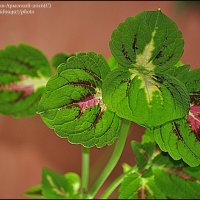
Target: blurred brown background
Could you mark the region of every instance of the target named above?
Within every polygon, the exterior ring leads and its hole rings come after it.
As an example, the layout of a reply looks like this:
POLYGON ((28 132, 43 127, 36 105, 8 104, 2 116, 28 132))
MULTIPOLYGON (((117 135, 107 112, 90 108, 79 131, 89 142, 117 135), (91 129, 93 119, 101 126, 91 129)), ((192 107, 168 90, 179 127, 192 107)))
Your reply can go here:
MULTIPOLYGON (((199 54, 200 48, 200 14, 198 6, 176 6, 177 2, 168 1, 164 2, 155 1, 138 1, 128 2, 124 1, 118 2, 113 1, 103 2, 71 2, 67 2, 51 1, 52 5, 52 9, 36 9, 34 15, 13 16, 7 15, 0 15, 0 49, 4 48, 7 44, 13 44, 26 43, 38 48, 46 54, 49 59, 55 54, 62 51, 73 53, 79 51, 93 51, 104 54, 107 59, 110 55, 109 44, 110 37, 113 30, 122 21, 129 16, 134 15, 145 10, 154 10, 160 8, 167 15, 175 21, 182 32, 185 42, 185 49, 182 61, 185 63, 191 64, 192 68, 198 68, 200 64, 200 58, 199 54)), ((16 120, 10 117, 0 116, 0 198, 22 198, 24 190, 29 187, 40 182, 41 172, 42 167, 46 166, 61 173, 69 171, 74 171, 80 173, 81 161, 81 147, 78 145, 71 145, 66 140, 58 138, 53 132, 45 126, 38 116, 33 118, 21 119, 16 120)), ((90 183, 92 183, 104 166, 112 152, 113 146, 100 149, 91 149, 91 176, 90 183)), ((107 184, 115 177, 121 173, 121 163, 126 162, 133 164, 134 160, 129 143, 127 142, 125 150, 117 167, 107 182, 107 184)), ((144 129, 134 124, 127 140, 140 139, 144 129)), ((9 2, 14 4, 17 2, 11 1, 9 2)), ((1 1, 0 4, 8 2, 1 1)))

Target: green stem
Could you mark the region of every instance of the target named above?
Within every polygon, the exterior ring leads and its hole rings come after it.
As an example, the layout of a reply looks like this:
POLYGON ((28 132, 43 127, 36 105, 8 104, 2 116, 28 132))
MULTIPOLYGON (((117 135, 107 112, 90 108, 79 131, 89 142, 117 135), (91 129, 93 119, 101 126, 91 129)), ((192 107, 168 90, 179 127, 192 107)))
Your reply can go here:
POLYGON ((112 193, 119 185, 122 181, 126 175, 127 174, 122 174, 122 175, 115 179, 105 191, 101 196, 100 199, 107 199, 112 193))
POLYGON ((125 173, 116 178, 109 186, 101 196, 100 199, 108 199, 108 198, 112 193, 121 183, 127 174, 130 173, 130 172, 136 170, 133 168, 129 170, 125 173))
POLYGON ((89 175, 89 149, 84 147, 83 146, 82 153, 82 189, 83 193, 87 192, 88 185, 89 175))
POLYGON ((114 151, 109 161, 104 169, 102 173, 97 180, 91 189, 88 195, 88 199, 89 198, 93 199, 96 194, 105 181, 112 171, 116 165, 122 153, 129 130, 130 125, 130 121, 124 120, 121 127, 118 140, 115 147, 114 151))

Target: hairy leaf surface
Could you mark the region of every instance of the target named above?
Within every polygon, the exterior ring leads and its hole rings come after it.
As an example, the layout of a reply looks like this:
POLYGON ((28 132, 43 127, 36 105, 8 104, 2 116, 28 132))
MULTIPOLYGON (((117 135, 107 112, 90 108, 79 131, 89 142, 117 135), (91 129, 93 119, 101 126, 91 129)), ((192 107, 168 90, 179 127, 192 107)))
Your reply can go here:
POLYGON ((66 63, 59 66, 57 70, 57 74, 49 80, 46 87, 46 91, 41 100, 39 106, 39 113, 47 126, 54 129, 58 136, 68 139, 71 143, 77 143, 89 147, 95 146, 100 147, 111 144, 114 142, 118 135, 121 121, 118 116, 107 108, 102 99, 102 94, 101 89, 103 80, 110 71, 106 61, 101 55, 97 55, 94 53, 81 53, 68 59, 66 63))
POLYGON ((51 71, 50 66, 46 57, 38 50, 34 48, 24 44, 20 44, 19 46, 7 46, 5 49, 0 51, 0 76, 1 74, 0 83, 0 113, 7 115, 11 115, 15 117, 33 116, 36 112, 38 103, 44 90, 46 83, 51 75, 51 71))

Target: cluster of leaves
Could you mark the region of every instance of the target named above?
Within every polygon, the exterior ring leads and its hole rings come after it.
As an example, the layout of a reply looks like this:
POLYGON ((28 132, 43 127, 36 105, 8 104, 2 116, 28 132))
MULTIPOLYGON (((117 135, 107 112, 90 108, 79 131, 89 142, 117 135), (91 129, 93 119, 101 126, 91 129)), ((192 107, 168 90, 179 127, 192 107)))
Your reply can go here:
MULTIPOLYGON (((138 165, 129 171, 120 188, 120 198, 190 198, 200 197, 199 184, 200 146, 200 70, 190 70, 190 66, 180 63, 184 44, 182 36, 175 23, 159 11, 147 11, 127 19, 116 28, 112 34, 110 45, 112 55, 107 62, 102 55, 91 52, 69 55, 65 53, 58 54, 52 58, 51 63, 57 72, 53 75, 50 63, 40 51, 27 45, 9 46, 0 51, 0 113, 17 117, 33 116, 37 112, 48 127, 55 130, 56 134, 74 144, 80 144, 88 148, 95 146, 100 147, 113 144, 118 136, 121 124, 122 118, 136 123, 147 128, 148 133, 152 138, 142 143, 132 142, 132 146, 137 158, 138 165), (162 151, 167 152, 175 160, 182 160, 193 168, 189 168, 181 161, 175 162, 167 155, 157 150, 156 143, 162 151), (188 187, 185 193, 184 187, 188 187)), ((78 175, 69 173, 63 176, 45 168, 42 177, 42 184, 28 190, 26 194, 47 198, 82 198, 79 188, 80 183, 78 175)))
POLYGON ((71 143, 80 144, 87 147, 111 145, 117 138, 122 118, 138 123, 154 132, 155 139, 161 149, 169 153, 175 160, 182 159, 191 166, 196 166, 200 164, 199 143, 199 80, 200 74, 199 70, 189 70, 188 66, 180 63, 180 59, 183 52, 183 38, 175 23, 159 11, 148 11, 129 18, 119 25, 112 35, 110 45, 112 55, 108 62, 102 56, 91 52, 72 55, 61 53, 53 57, 52 63, 57 72, 53 77, 49 61, 40 51, 27 45, 9 46, 4 50, 0 51, 0 71, 2 75, 0 83, 0 112, 17 117, 32 116, 38 111, 46 125, 55 130, 56 134, 63 138, 67 138, 71 143))
POLYGON ((53 199, 51 198, 58 199, 79 199, 81 198, 80 187, 80 177, 76 173, 70 172, 63 175, 46 168, 44 168, 42 172, 42 183, 38 185, 32 187, 28 189, 25 193, 26 196, 34 198, 40 198, 53 199))
MULTIPOLYGON (((124 174, 118 191, 119 195, 119 199, 199 199, 200 195, 200 166, 191 168, 182 161, 174 161, 170 156, 159 149, 154 140, 153 133, 149 131, 146 131, 141 144, 136 141, 132 141, 131 144, 136 160, 137 164, 132 167, 126 164, 124 168, 124 174)), ((51 170, 44 168, 42 172, 42 184, 32 187, 26 191, 25 195, 34 198, 46 198, 69 199, 80 199, 85 198, 80 190, 80 179, 78 175, 74 173, 68 173, 64 175, 59 174, 51 170)))
MULTIPOLYGON (((198 151, 199 145, 198 135, 199 127, 191 130, 191 125, 186 122, 188 127, 186 131, 190 141, 189 147, 185 143, 186 138, 183 137, 178 129, 179 125, 175 126, 179 120, 187 117, 191 103, 190 98, 190 92, 195 92, 196 98, 198 99, 199 90, 198 86, 199 76, 199 70, 194 72, 189 70, 189 67, 180 63, 180 59, 183 52, 183 41, 181 32, 177 28, 176 24, 158 10, 145 12, 133 17, 128 18, 125 22, 121 23, 113 33, 111 38, 110 45, 112 56, 107 63, 103 57, 94 53, 80 53, 73 56, 66 60, 67 55, 60 55, 55 61, 58 68, 55 74, 49 81, 39 106, 39 113, 47 126, 54 129, 58 136, 66 138, 72 143, 77 143, 89 147, 95 146, 100 147, 113 143, 117 137, 120 124, 120 117, 137 123, 148 128, 155 133, 156 141, 162 150, 169 152, 172 157, 177 160, 182 158, 187 163, 192 166, 197 166, 200 162, 198 151), (168 145, 168 137, 174 137, 168 145), (186 155, 189 148, 191 156, 186 155), (65 58, 66 62, 58 66, 65 58), (162 138, 164 133, 165 141, 162 138), (196 74, 195 79, 192 74, 196 74), (192 150, 190 146, 195 146, 192 150)), ((195 111, 197 116, 199 112, 198 107, 195 111)), ((194 124, 199 120, 192 120, 194 124)), ((200 106, 195 102, 194 106, 200 106)))
POLYGON ((134 168, 126 167, 127 172, 120 186, 119 191, 119 198, 122 199, 200 199, 200 167, 196 167, 192 168, 180 161, 175 161, 167 154, 159 150, 152 139, 153 135, 152 133, 147 131, 147 132, 142 144, 135 141, 131 143, 134 154, 136 157, 137 164, 134 168))

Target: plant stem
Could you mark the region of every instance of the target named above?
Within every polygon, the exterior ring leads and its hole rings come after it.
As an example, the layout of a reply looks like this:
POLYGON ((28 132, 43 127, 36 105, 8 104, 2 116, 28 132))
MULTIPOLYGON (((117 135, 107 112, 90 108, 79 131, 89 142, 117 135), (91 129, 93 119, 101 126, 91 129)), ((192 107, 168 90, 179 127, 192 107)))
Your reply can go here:
POLYGON ((107 199, 112 193, 121 183, 127 174, 130 173, 130 172, 136 170, 133 168, 129 170, 118 177, 113 181, 101 196, 100 199, 107 199))
POLYGON ((83 147, 82 150, 82 191, 83 193, 87 192, 88 185, 89 175, 89 159, 90 161, 89 156, 89 149, 85 147, 83 147))
POLYGON ((101 196, 100 199, 107 199, 112 193, 116 188, 121 183, 125 176, 125 174, 123 174, 120 176, 111 183, 111 184, 105 191, 101 196))
POLYGON ((130 125, 130 121, 124 120, 121 127, 118 140, 116 144, 115 148, 111 157, 109 161, 104 169, 102 173, 97 180, 91 189, 88 195, 88 199, 89 198, 93 199, 96 194, 105 181, 112 171, 116 165, 122 153, 129 130, 130 125))

